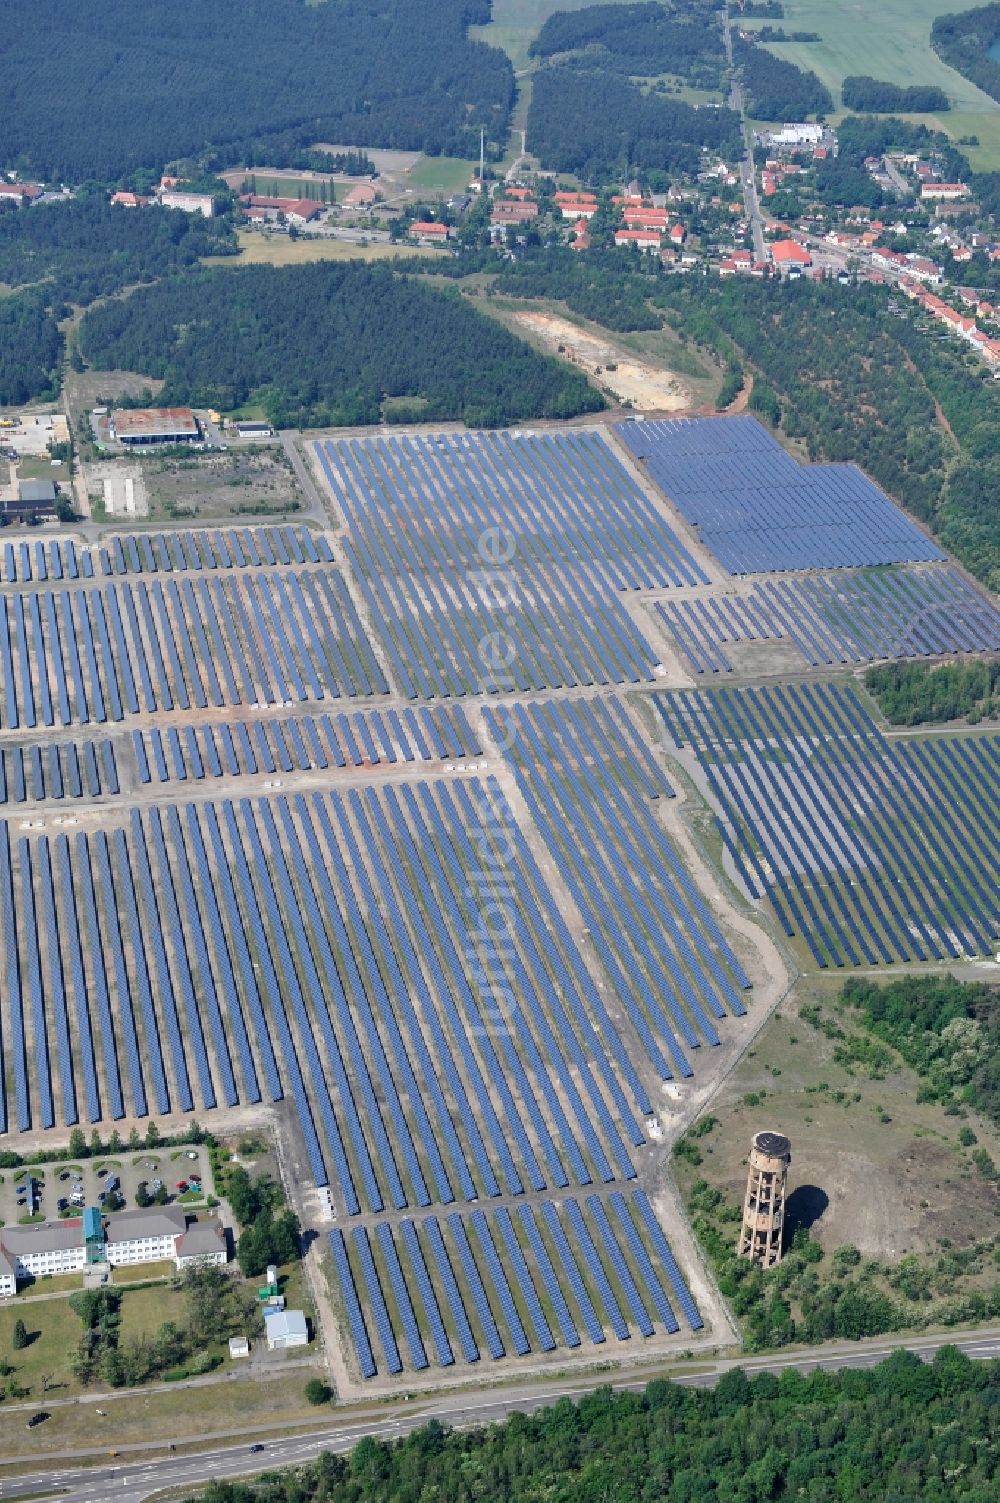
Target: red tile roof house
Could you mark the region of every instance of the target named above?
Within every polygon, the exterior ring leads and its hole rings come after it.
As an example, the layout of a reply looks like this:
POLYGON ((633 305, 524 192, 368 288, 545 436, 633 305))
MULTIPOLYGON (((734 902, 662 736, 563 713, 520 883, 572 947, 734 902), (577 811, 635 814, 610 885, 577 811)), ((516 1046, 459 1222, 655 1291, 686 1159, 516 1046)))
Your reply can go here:
POLYGON ((637 229, 622 228, 615 231, 615 246, 623 246, 636 245, 640 251, 648 252, 659 251, 662 245, 662 236, 659 230, 641 228, 637 229))
POLYGON ((535 219, 539 213, 539 207, 536 201, 517 201, 506 199, 494 199, 491 214, 491 220, 493 224, 514 223, 522 223, 535 219))
POLYGON ((408 232, 410 236, 426 243, 446 243, 450 236, 450 226, 434 222, 415 221, 410 226, 408 232))
POLYGON ((110 202, 114 205, 126 207, 141 207, 149 204, 149 199, 131 191, 119 190, 112 195, 110 202))
POLYGON ((556 193, 555 198, 555 203, 563 218, 574 218, 584 217, 590 219, 597 213, 598 205, 596 198, 590 195, 573 195, 556 193))
POLYGON ((573 250, 582 251, 590 248, 592 242, 589 233, 589 223, 587 219, 582 217, 573 225, 573 238, 570 243, 573 250))
POLYGON ((25 200, 32 202, 41 197, 43 190, 37 183, 10 183, 0 180, 0 199, 15 199, 21 202, 25 200))
POLYGON ((248 211, 252 209, 274 212, 283 212, 287 218, 304 223, 316 217, 325 206, 317 201, 309 199, 295 199, 279 197, 270 197, 248 194, 241 196, 241 202, 248 211))
POLYGON ((789 239, 785 239, 774 242, 771 247, 771 256, 774 263, 779 266, 788 267, 807 267, 812 265, 812 258, 808 251, 796 241, 789 239))
POLYGON ((626 207, 623 212, 623 222, 627 227, 666 230, 669 221, 668 210, 654 207, 626 207))

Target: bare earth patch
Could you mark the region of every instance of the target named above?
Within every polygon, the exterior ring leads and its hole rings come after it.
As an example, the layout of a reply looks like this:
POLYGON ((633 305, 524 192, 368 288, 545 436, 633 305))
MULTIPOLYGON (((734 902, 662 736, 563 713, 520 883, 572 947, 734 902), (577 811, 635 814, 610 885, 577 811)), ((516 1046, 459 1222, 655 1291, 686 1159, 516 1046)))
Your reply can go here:
POLYGON ((581 329, 567 320, 548 313, 518 311, 513 316, 515 322, 536 335, 554 352, 560 353, 610 390, 621 401, 643 411, 676 411, 692 406, 692 396, 686 385, 670 372, 642 362, 595 334, 581 329))

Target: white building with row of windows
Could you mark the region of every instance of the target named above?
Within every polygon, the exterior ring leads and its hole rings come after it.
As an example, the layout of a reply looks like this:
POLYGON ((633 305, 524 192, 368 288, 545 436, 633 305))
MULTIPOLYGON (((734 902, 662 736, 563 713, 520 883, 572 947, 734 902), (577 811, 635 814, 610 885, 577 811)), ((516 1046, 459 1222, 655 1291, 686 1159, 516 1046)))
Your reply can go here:
POLYGON ((81 1271, 88 1265, 106 1263, 111 1267, 172 1260, 179 1270, 199 1264, 225 1265, 229 1258, 225 1230, 216 1218, 189 1223, 182 1207, 153 1207, 104 1216, 90 1207, 83 1216, 29 1225, 7 1226, 0 1229, 0 1298, 15 1295, 18 1281, 81 1271))

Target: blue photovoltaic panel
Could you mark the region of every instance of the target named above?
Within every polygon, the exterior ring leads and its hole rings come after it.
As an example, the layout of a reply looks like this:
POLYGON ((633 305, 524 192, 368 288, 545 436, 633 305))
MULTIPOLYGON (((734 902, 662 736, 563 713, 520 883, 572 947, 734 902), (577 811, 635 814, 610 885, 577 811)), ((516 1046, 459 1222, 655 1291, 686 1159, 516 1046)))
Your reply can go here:
POLYGON ((799 465, 753 417, 629 420, 619 425, 616 432, 721 563, 733 574, 894 563, 944 558, 944 554, 896 504, 856 466, 848 464, 799 465))

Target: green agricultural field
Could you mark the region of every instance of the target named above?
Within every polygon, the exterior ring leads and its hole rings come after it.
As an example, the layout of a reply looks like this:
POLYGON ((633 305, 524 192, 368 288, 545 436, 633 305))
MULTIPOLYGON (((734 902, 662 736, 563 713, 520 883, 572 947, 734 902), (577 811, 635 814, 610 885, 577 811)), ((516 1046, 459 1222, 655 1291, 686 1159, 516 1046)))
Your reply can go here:
MULTIPOLYGON (((585 8, 598 0, 493 0, 493 18, 489 25, 471 28, 471 35, 505 51, 510 58, 516 71, 529 68, 528 48, 548 17, 557 11, 572 11, 585 8)), ((611 0, 611 3, 627 3, 627 0, 611 0)))
POLYGON ((940 86, 950 98, 951 111, 935 116, 912 116, 955 137, 978 134, 982 145, 968 154, 977 168, 1000 167, 1000 106, 945 64, 931 51, 929 38, 932 21, 949 8, 940 0, 880 0, 877 5, 862 4, 857 0, 784 0, 784 31, 816 31, 823 40, 816 43, 774 43, 771 49, 779 57, 816 72, 838 100, 843 77, 862 73, 901 85, 926 84, 940 86))

